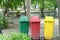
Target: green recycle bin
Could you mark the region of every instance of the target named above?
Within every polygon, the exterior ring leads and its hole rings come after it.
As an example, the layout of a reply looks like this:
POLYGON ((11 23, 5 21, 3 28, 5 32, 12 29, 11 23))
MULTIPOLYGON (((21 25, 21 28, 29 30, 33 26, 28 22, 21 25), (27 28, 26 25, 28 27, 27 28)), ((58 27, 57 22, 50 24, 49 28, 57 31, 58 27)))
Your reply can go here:
POLYGON ((20 28, 19 26, 20 30, 20 33, 24 33, 28 35, 29 27, 29 20, 27 16, 20 16, 19 22, 20 28))

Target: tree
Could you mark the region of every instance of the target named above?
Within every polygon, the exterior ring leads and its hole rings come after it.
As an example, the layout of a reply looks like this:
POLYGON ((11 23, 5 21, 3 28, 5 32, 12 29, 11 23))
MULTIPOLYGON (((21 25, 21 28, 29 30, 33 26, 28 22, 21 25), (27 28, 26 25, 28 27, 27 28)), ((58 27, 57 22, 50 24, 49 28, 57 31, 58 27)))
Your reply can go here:
POLYGON ((43 12, 44 8, 44 0, 31 0, 31 3, 35 5, 34 9, 35 7, 36 9, 36 4, 39 4, 39 9, 41 9, 41 13, 43 18, 44 16, 43 12))
POLYGON ((57 5, 57 1, 55 0, 51 1, 53 0, 45 0, 44 3, 44 8, 47 9, 48 9, 48 11, 49 11, 52 12, 50 11, 54 12, 54 17, 55 17, 57 5))
POLYGON ((41 10, 42 17, 44 18, 44 0, 40 0, 39 5, 40 3, 40 7, 39 7, 41 10))
POLYGON ((40 0, 31 0, 31 4, 34 5, 34 9, 35 9, 37 4, 40 3, 40 0))
MULTIPOLYGON (((4 15, 3 19, 5 20, 5 18, 6 15, 10 7, 10 9, 11 9, 15 8, 13 9, 16 9, 21 6, 23 5, 24 1, 25 0, 0 0, 0 7, 4 9, 4 12, 3 17, 4 15)), ((4 20, 4 25, 5 27, 5 22, 4 20)))
POLYGON ((44 17, 44 9, 48 9, 48 12, 50 10, 54 10, 55 12, 57 5, 57 4, 56 0, 51 1, 53 0, 32 0, 32 2, 31 3, 35 5, 35 9, 36 8, 36 4, 39 4, 39 8, 42 14, 42 17, 44 17))

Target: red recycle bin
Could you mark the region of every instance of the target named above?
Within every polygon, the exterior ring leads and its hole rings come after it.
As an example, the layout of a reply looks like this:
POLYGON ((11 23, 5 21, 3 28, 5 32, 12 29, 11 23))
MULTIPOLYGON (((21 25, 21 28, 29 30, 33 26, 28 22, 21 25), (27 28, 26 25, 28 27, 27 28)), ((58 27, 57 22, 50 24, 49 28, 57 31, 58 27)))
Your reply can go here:
POLYGON ((39 39, 40 37, 40 20, 39 16, 33 16, 32 18, 31 16, 30 23, 31 31, 31 35, 32 39, 39 39))

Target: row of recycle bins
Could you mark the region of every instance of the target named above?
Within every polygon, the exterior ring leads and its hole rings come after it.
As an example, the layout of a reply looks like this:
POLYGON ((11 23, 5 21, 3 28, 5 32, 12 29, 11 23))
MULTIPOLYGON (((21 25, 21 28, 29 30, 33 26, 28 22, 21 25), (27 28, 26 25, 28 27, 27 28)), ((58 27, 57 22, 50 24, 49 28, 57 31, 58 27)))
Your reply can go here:
MULTIPOLYGON (((41 21, 39 16, 32 16, 30 19, 30 21, 27 16, 20 16, 19 23, 20 28, 19 26, 20 30, 20 33, 24 33, 28 35, 29 27, 31 30, 31 38, 34 39, 39 39, 40 37, 40 28, 41 26, 40 25, 41 21)), ((47 39, 52 39, 53 37, 54 25, 54 18, 50 16, 46 16, 44 20, 44 38, 47 39)))

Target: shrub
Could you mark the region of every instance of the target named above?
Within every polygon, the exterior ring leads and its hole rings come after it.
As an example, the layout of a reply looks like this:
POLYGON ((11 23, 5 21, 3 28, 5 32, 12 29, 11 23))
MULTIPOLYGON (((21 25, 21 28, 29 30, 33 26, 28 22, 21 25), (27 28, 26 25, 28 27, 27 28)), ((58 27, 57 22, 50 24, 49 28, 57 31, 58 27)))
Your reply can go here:
POLYGON ((25 34, 21 33, 12 33, 8 36, 4 35, 0 35, 0 40, 31 40, 30 37, 25 34))
POLYGON ((22 34, 18 33, 13 33, 9 36, 9 40, 30 40, 30 36, 29 38, 26 34, 20 33, 22 34))
POLYGON ((2 14, 0 14, 0 26, 1 28, 7 28, 8 25, 8 22, 6 18, 4 21, 2 14), (5 22, 5 23, 4 23, 5 22), (5 25, 4 25, 5 24, 5 25))
POLYGON ((7 40, 7 36, 2 36, 4 35, 0 34, 0 40, 7 40))

